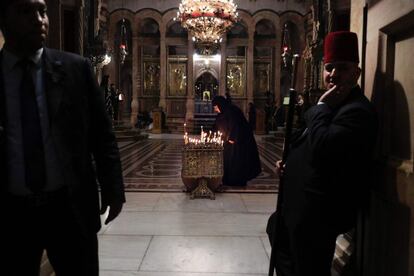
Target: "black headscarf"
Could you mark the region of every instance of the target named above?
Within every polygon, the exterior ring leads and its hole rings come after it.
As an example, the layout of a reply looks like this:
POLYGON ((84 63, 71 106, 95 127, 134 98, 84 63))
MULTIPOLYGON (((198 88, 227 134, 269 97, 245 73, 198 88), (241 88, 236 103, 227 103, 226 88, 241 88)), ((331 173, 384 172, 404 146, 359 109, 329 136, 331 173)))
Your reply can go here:
POLYGON ((219 109, 222 114, 228 107, 229 105, 229 103, 226 98, 225 98, 222 96, 215 96, 212 101, 212 106, 218 106, 219 109))

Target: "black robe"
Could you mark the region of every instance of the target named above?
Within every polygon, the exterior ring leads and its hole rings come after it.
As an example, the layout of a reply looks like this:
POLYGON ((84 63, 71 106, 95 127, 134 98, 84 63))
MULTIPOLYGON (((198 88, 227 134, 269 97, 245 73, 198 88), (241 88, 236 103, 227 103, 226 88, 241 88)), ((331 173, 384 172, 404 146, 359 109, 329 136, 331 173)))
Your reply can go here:
POLYGON ((245 186, 246 182, 258 176, 262 170, 257 147, 252 130, 241 110, 237 107, 231 104, 229 104, 222 112, 217 115, 215 126, 215 131, 219 131, 223 133, 224 147, 224 166, 223 185, 232 186, 245 186), (236 143, 232 144, 227 141, 231 140, 236 143))
POLYGON ((357 215, 363 204, 369 201, 370 166, 372 165, 372 154, 375 143, 377 122, 374 109, 359 87, 355 87, 343 104, 332 110, 327 104, 315 105, 306 112, 305 117, 307 130, 296 137, 292 142, 284 173, 283 206, 276 237, 278 246, 276 248, 276 271, 278 275, 330 275, 332 260, 335 250, 335 244, 337 236, 348 231, 355 226, 357 215), (291 263, 295 263, 296 273, 290 274, 292 270, 291 263))

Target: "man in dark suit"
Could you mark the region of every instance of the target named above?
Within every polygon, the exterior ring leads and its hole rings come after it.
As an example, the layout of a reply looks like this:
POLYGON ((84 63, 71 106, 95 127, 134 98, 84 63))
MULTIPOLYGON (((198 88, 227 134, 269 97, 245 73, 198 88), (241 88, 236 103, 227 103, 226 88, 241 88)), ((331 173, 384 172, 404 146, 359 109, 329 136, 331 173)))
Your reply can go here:
POLYGON ((100 216, 109 208, 106 224, 118 216, 125 201, 119 153, 109 118, 105 111, 103 97, 87 60, 79 56, 49 49, 43 46, 48 32, 48 19, 45 0, 1 0, 0 5, 0 27, 5 37, 5 44, 0 56, 0 202, 2 213, 2 233, 0 240, 2 252, 1 275, 39 276, 40 261, 44 248, 57 275, 99 275, 97 233, 101 227, 100 216), (99 198, 98 181, 101 193, 99 198))
POLYGON ((277 163, 278 170, 284 177, 284 186, 282 212, 276 235, 276 271, 278 276, 329 276, 334 253, 337 236, 351 229, 355 225, 357 212, 367 198, 369 169, 376 136, 376 116, 372 106, 357 84, 360 74, 357 35, 351 32, 334 32, 328 34, 324 42, 324 82, 327 90, 320 98, 318 104, 309 109, 305 115, 306 127, 292 143, 286 164, 277 163))

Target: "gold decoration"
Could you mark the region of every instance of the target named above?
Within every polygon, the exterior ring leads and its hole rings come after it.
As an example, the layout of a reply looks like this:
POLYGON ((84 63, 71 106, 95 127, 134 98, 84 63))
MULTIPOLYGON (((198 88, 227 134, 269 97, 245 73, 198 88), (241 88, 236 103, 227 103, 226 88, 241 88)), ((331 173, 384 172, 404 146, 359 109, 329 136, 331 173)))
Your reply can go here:
POLYGON ((231 95, 240 96, 244 96, 245 80, 245 66, 244 62, 241 61, 236 63, 228 62, 227 67, 227 88, 230 92, 231 95))
POLYGON ((173 20, 180 20, 183 27, 187 29, 193 37, 193 40, 198 42, 210 44, 218 43, 229 28, 238 20, 237 5, 234 4, 233 0, 182 0, 179 7, 179 11, 176 18, 173 20))
POLYGON ((172 96, 185 96, 186 94, 187 81, 186 72, 186 63, 176 63, 170 62, 169 67, 169 95, 172 96))
POLYGON ((254 83, 255 87, 254 92, 263 96, 264 96, 267 91, 270 91, 270 64, 268 63, 256 63, 254 67, 254 75, 255 73, 254 83))
POLYGON ((208 197, 213 200, 215 199, 215 195, 213 191, 208 187, 208 183, 207 179, 203 177, 198 180, 198 184, 196 188, 192 191, 190 195, 190 199, 198 198, 203 197, 208 197))
POLYGON ((190 198, 201 197, 210 197, 210 199, 214 199, 214 191, 222 184, 223 168, 223 142, 221 133, 213 133, 210 131, 209 133, 202 131, 199 139, 189 137, 186 131, 186 124, 184 124, 184 146, 182 154, 182 179, 187 191, 191 193, 190 198))
POLYGON ((159 81, 160 77, 160 66, 158 62, 144 62, 144 95, 159 95, 160 88, 159 84, 161 83, 159 81))

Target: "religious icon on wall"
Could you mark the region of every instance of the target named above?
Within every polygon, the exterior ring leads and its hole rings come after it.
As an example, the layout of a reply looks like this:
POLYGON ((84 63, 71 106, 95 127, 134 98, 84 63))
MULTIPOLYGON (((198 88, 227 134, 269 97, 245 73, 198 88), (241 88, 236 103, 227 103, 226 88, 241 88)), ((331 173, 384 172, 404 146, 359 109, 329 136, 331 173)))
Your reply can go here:
POLYGON ((159 85, 160 71, 160 67, 159 63, 153 62, 144 62, 144 95, 159 95, 160 88, 159 85))
POLYGON ((187 84, 186 75, 186 63, 170 63, 169 66, 169 79, 168 94, 171 96, 185 96, 186 94, 186 88, 187 84))
POLYGON ((254 82, 254 92, 255 94, 264 96, 266 92, 270 90, 270 63, 256 63, 254 66, 254 75, 255 73, 254 82))
POLYGON ((210 91, 206 90, 204 92, 203 90, 202 99, 204 101, 209 101, 211 100, 210 91))
POLYGON ((245 82, 245 73, 244 62, 240 62, 234 63, 228 62, 227 67, 227 88, 230 92, 231 95, 239 96, 243 96, 245 93, 244 94, 245 82))

